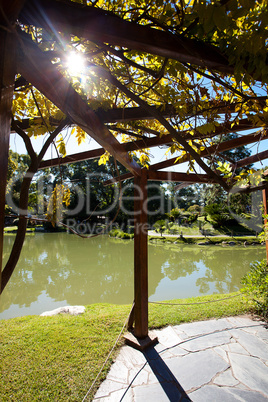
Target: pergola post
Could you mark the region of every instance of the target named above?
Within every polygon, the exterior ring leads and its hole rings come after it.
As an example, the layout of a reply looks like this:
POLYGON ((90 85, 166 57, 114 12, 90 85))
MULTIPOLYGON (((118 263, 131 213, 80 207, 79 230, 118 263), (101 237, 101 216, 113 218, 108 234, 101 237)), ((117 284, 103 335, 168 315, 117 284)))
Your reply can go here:
MULTIPOLYGON (((263 209, 264 215, 267 216, 268 212, 268 204, 267 206, 268 200, 268 189, 266 188, 262 190, 263 202, 263 209)), ((268 239, 265 240, 266 248, 266 254, 267 266, 268 264, 268 239)), ((264 224, 266 227, 267 223, 267 219, 265 216, 264 221, 264 224)))
MULTIPOLYGON (((0 29, 0 41, 1 45, 0 60, 0 118, 0 289, 1 287, 2 259, 3 253, 4 222, 5 218, 5 197, 8 167, 9 145, 9 141, 12 111, 11 111, 13 95, 16 66, 16 47, 15 34, 13 34, 4 29, 0 29)), ((0 20, 2 20, 4 16, 0 16, 0 20)))
POLYGON ((148 236, 147 232, 148 228, 147 221, 147 173, 146 169, 142 169, 141 176, 136 176, 134 179, 134 255, 134 299, 135 303, 134 312, 134 320, 135 322, 134 333, 137 338, 145 338, 148 334, 148 236))
POLYGON ((128 326, 131 331, 124 336, 126 343, 137 349, 142 351, 148 347, 158 342, 157 336, 152 332, 148 334, 148 227, 147 218, 148 214, 147 207, 147 191, 148 173, 147 169, 141 169, 141 176, 135 176, 134 179, 134 307, 131 312, 129 320, 128 326), (134 331, 133 328, 133 322, 134 324, 134 331))

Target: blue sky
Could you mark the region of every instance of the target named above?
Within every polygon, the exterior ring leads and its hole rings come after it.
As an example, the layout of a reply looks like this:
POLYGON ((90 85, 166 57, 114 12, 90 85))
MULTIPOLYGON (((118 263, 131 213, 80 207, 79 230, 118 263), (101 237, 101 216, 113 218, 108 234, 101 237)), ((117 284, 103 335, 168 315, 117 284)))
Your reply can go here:
MULTIPOLYGON (((99 144, 94 140, 91 137, 87 136, 86 141, 79 146, 78 145, 73 134, 66 143, 67 155, 82 152, 87 150, 99 148, 99 144)), ((165 160, 176 155, 166 155, 166 148, 158 148, 156 147, 151 150, 150 154, 152 155, 151 160, 152 164, 165 160)), ((14 151, 20 153, 27 153, 23 142, 21 138, 16 134, 12 133, 10 139, 10 148, 14 151)), ((260 142, 256 144, 252 144, 247 147, 251 150, 252 155, 258 152, 261 152, 268 149, 268 139, 260 142)), ((37 153, 41 148, 45 137, 39 137, 35 139, 32 137, 32 143, 35 150, 37 153)), ((174 171, 178 171, 182 172, 187 171, 188 165, 187 163, 165 169, 163 170, 174 171)), ((49 159, 57 157, 56 151, 52 145, 47 152, 44 159, 49 159)), ((258 162, 253 166, 257 169, 261 169, 268 165, 268 159, 262 161, 262 163, 258 162)), ((244 130, 243 135, 248 134, 244 130)), ((200 169, 198 173, 202 173, 200 169)))

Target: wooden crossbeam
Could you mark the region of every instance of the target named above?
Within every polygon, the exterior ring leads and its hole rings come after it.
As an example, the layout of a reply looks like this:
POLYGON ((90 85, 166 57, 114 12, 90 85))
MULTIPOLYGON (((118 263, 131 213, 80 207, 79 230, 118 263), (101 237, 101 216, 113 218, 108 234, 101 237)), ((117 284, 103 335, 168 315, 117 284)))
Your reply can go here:
MULTIPOLYGON (((205 174, 196 174, 190 173, 188 174, 184 172, 175 172, 157 171, 153 171, 147 170, 147 176, 148 180, 155 181, 166 181, 177 182, 186 182, 190 184, 197 183, 216 183, 209 175, 205 174)), ((103 185, 106 186, 113 184, 121 179, 121 181, 132 178, 134 176, 130 174, 132 173, 128 173, 103 182, 103 185)))
MULTIPOLYGON (((241 146, 250 144, 255 142, 260 141, 267 139, 262 133, 253 133, 230 140, 222 142, 223 143, 216 144, 200 152, 200 156, 206 157, 214 153, 218 154, 225 151, 232 149, 237 148, 241 146)), ((154 164, 150 166, 150 170, 157 170, 162 169, 189 161, 190 157, 187 153, 180 158, 176 157, 154 164)))
POLYGON ((55 158, 47 160, 42 161, 40 164, 39 169, 43 169, 56 166, 62 165, 79 162, 87 160, 99 158, 105 151, 104 148, 100 148, 92 150, 91 150, 75 154, 69 155, 63 158, 55 158))
POLYGON ((227 73, 231 73, 235 70, 228 64, 228 60, 220 53, 219 49, 215 47, 196 40, 190 39, 134 23, 126 21, 111 13, 94 7, 82 5, 70 1, 36 0, 28 0, 18 19, 23 23, 45 28, 55 32, 55 30, 71 34, 94 41, 123 46, 130 49, 138 50, 181 61, 221 71, 227 73))
POLYGON ((157 181, 165 181, 178 182, 199 183, 216 183, 216 181, 212 179, 209 175, 205 174, 199 174, 174 172, 158 171, 151 171, 149 170, 147 174, 148 176, 148 180, 157 181))
MULTIPOLYGON (((14 120, 15 125, 19 127, 23 130, 26 130, 32 126, 33 124, 42 125, 44 124, 42 117, 33 117, 35 118, 30 118, 18 120, 14 120)), ((52 126, 57 127, 60 123, 61 121, 57 119, 50 117, 49 120, 49 124, 52 126)), ((11 123, 11 132, 16 132, 16 131, 11 123)))
POLYGON ((22 76, 30 82, 68 116, 72 122, 78 125, 110 153, 131 172, 135 175, 140 175, 140 168, 136 162, 130 159, 127 153, 113 135, 112 135, 93 110, 91 110, 87 104, 72 87, 71 85, 62 75, 46 56, 30 38, 28 35, 19 30, 18 34, 20 38, 21 50, 18 62, 18 70, 22 76))
POLYGON ((268 158, 268 150, 266 150, 264 151, 240 160, 233 164, 232 163, 232 168, 235 169, 249 165, 253 163, 261 161, 267 158, 268 158))
MULTIPOLYGON (((73 163, 99 157, 105 152, 104 148, 98 148, 100 149, 91 150, 80 153, 73 154, 61 159, 57 158, 52 159, 44 161, 40 164, 40 169, 61 165, 62 164, 73 163)), ((170 134, 168 134, 161 137, 145 138, 140 140, 124 143, 124 148, 127 152, 132 151, 155 147, 162 145, 170 145, 174 142, 170 134)), ((242 119, 239 124, 236 125, 231 128, 231 123, 226 124, 222 126, 218 126, 213 132, 206 134, 206 137, 211 136, 215 136, 230 130, 237 131, 248 130, 246 129, 252 128, 252 123, 246 119, 242 119)), ((173 158, 166 161, 161 162, 158 164, 151 165, 150 169, 156 170, 171 166, 172 166, 177 158, 173 158)), ((182 133, 185 139, 198 139, 203 137, 204 135, 197 132, 194 136, 186 131, 182 133)), ((25 128, 28 123, 28 118, 26 123, 22 122, 19 126, 24 126, 25 128)))

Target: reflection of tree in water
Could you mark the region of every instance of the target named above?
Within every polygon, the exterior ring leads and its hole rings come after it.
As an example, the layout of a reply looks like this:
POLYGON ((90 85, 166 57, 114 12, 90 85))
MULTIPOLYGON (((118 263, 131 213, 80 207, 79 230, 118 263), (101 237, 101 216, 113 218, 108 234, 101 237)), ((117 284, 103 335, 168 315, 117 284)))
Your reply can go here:
MULTIPOLYGON (((13 304, 29 307, 43 292, 56 301, 66 300, 68 304, 88 304, 101 302, 114 303, 131 303, 133 296, 134 260, 133 241, 111 239, 105 236, 88 239, 83 239, 63 233, 48 233, 27 236, 20 260, 10 281, 2 295, 1 302, 1 312, 7 309, 13 304)), ((258 259, 258 251, 264 253, 264 251, 257 248, 253 250, 243 248, 237 249, 229 248, 189 246, 171 245, 149 245, 149 295, 154 294, 159 282, 167 276, 171 281, 190 275, 197 271, 203 272, 202 265, 206 270, 204 276, 197 280, 196 284, 202 293, 208 292, 210 283, 215 283, 217 291, 222 292, 237 290, 241 277, 249 268, 248 260, 258 259), (252 259, 252 252, 256 253, 252 259), (251 251, 251 257, 247 256, 251 251)), ((9 249, 13 242, 14 236, 5 236, 5 247, 4 254, 7 259, 9 249)), ((41 306, 45 310, 47 306, 41 306)))
MULTIPOLYGON (((83 239, 63 233, 52 233, 48 234, 39 234, 27 237, 19 263, 13 275, 2 296, 1 311, 8 309, 12 303, 27 307, 36 300, 43 291, 50 297, 57 301, 67 300, 68 304, 87 304, 100 302, 117 303, 131 303, 133 299, 134 254, 133 247, 133 241, 116 240, 103 236, 90 239, 83 239)), ((158 278, 161 274, 161 266, 155 271, 149 286, 155 286, 158 282, 158 278)), ((10 240, 6 242, 6 248, 11 247, 10 240)))
MULTIPOLYGON (((27 236, 25 242, 19 262, 15 270, 9 283, 3 293, 1 303, 1 312, 7 308, 12 304, 17 304, 20 306, 29 306, 32 302, 36 301, 38 297, 47 286, 54 271, 58 270, 62 276, 64 267, 60 267, 59 260, 64 259, 64 244, 59 238, 59 241, 53 241, 53 239, 48 239, 46 235, 39 234, 35 236, 31 235, 27 236)), ((5 236, 5 249, 11 249, 12 241, 9 237, 11 236, 5 236)), ((5 251, 4 255, 10 255, 5 251)))
POLYGON ((211 284, 214 289, 219 293, 227 293, 237 291, 240 287, 240 282, 241 278, 249 269, 250 263, 257 259, 260 260, 265 257, 263 248, 258 247, 254 248, 234 247, 207 246, 203 247, 191 245, 192 246, 158 245, 152 245, 153 250, 150 254, 150 260, 154 259, 156 264, 161 264, 161 270, 163 277, 167 277, 174 281, 182 277, 198 272, 201 277, 196 280, 196 285, 199 289, 199 293, 209 293, 211 284), (205 276, 201 276, 204 272, 205 276))
POLYGON ((201 254, 199 249, 193 246, 190 247, 170 245, 153 245, 153 250, 149 255, 150 261, 155 260, 155 264, 161 264, 161 270, 164 275, 161 277, 167 277, 172 280, 176 280, 180 277, 186 277, 194 272, 199 270, 197 263, 199 259, 201 254))
POLYGON ((230 293, 239 290, 241 278, 249 269, 250 263, 255 259, 263 259, 264 250, 259 248, 251 249, 253 248, 235 247, 229 247, 221 248, 214 246, 203 249, 202 260, 203 265, 207 268, 204 276, 197 279, 196 284, 199 288, 200 293, 208 293, 210 289, 209 284, 213 283, 218 293, 230 293))

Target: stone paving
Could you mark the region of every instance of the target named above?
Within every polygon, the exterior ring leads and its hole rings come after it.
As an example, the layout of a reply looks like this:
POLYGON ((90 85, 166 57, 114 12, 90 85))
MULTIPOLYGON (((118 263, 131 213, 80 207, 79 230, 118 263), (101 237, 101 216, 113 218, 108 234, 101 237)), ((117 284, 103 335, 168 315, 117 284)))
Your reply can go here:
POLYGON ((94 402, 152 402, 178 401, 185 402, 190 400, 194 402, 223 402, 240 401, 257 402, 268 401, 268 334, 267 323, 244 316, 239 316, 220 319, 183 324, 154 331, 160 343, 141 352, 125 345, 121 349, 105 380, 101 385, 94 398, 94 402))

